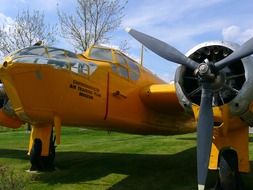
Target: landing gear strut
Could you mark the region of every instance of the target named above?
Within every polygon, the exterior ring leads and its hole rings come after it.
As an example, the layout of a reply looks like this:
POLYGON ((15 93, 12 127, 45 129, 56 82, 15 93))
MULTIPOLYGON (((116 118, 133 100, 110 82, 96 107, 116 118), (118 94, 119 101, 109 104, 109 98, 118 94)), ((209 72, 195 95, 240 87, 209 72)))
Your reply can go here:
POLYGON ((31 166, 30 171, 50 171, 56 169, 54 168, 55 150, 56 146, 55 145, 55 137, 53 140, 53 133, 51 133, 49 148, 49 152, 48 156, 41 156, 42 150, 42 143, 41 139, 37 138, 34 139, 32 148, 30 154, 30 158, 31 166))
POLYGON ((215 185, 215 190, 244 190, 243 185, 238 168, 238 159, 236 151, 235 151, 231 149, 225 149, 227 150, 223 150, 220 154, 219 163, 219 174, 216 186, 215 185))

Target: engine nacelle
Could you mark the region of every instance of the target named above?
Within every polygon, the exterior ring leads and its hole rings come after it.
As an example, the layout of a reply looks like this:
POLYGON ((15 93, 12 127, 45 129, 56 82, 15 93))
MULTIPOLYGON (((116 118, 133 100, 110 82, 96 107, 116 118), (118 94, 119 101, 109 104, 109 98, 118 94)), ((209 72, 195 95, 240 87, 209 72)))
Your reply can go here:
MULTIPOLYGON (((217 80, 212 88, 215 89, 214 93, 213 102, 213 106, 220 106, 224 104, 229 104, 230 114, 239 116, 246 121, 249 125, 253 126, 253 109, 251 105, 253 98, 253 58, 249 56, 226 67, 220 71, 223 73, 215 80, 217 80)), ((175 77, 175 84, 178 98, 180 103, 187 112, 192 112, 192 104, 200 105, 201 89, 198 78, 194 75, 194 71, 184 66, 180 66, 177 70, 175 77)), ((200 63, 205 62, 217 62, 222 59, 226 57, 239 47, 239 45, 232 43, 221 41, 213 41, 200 44, 196 46, 186 53, 186 55, 195 61, 200 63)))

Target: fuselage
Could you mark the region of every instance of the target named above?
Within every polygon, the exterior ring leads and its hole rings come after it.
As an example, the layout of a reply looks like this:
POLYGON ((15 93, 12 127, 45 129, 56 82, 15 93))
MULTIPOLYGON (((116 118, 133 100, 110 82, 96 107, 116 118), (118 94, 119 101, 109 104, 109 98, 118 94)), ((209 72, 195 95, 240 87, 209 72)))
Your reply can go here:
MULTIPOLYGON (((143 102, 141 95, 142 91, 148 86, 156 84, 162 84, 169 85, 127 56, 116 50, 101 48, 112 52, 112 60, 104 60, 90 56, 93 49, 88 50, 85 55, 79 55, 77 59, 68 61, 68 57, 59 59, 71 64, 65 66, 58 63, 54 64, 46 64, 39 60, 31 62, 26 60, 22 56, 11 58, 1 67, 0 71, 1 79, 11 103, 14 111, 21 120, 34 124, 41 123, 53 123, 53 119, 56 115, 61 118, 62 124, 73 126, 98 128, 106 130, 112 130, 132 133, 149 134, 161 134, 165 135, 191 132, 195 130, 195 124, 192 116, 185 114, 179 103, 175 103, 167 108, 165 112, 160 112, 151 108, 143 102), (123 64, 120 58, 124 59, 127 62, 123 64), (84 62, 84 66, 79 65, 84 62)), ((169 86, 174 93, 174 97, 167 97, 177 99, 173 83, 169 86)), ((50 51, 48 56, 52 63, 56 60, 50 57, 50 51)), ((29 59, 37 55, 30 55, 29 59)))

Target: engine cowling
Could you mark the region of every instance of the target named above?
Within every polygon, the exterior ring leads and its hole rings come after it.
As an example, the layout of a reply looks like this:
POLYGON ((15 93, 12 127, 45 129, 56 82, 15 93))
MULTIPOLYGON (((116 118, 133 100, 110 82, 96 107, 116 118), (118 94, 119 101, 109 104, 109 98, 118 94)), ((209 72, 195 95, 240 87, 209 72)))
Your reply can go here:
MULTIPOLYGON (((243 118, 248 124, 253 126, 253 108, 251 112, 251 103, 253 99, 253 58, 249 56, 226 67, 222 70, 222 74, 217 77, 212 87, 214 90, 213 106, 220 106, 224 104, 229 104, 230 113, 233 115, 237 115, 243 118)), ((199 81, 197 77, 192 70, 181 65, 177 70, 175 77, 175 84, 178 98, 181 104, 187 112, 191 112, 192 104, 200 105, 200 100, 201 90, 199 81)), ((239 45, 232 43, 221 41, 212 41, 200 44, 196 46, 186 53, 186 55, 195 61, 199 63, 208 62, 216 62, 226 57, 239 47, 239 45)))

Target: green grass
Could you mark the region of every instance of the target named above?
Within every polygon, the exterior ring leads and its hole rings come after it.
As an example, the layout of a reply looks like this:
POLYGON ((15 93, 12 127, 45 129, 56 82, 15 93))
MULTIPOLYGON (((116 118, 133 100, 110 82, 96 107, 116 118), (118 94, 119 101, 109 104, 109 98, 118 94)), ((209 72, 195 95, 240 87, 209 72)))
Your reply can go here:
MULTIPOLYGON (((96 131, 65 127, 62 130, 62 141, 61 145, 57 147, 56 164, 57 170, 50 173, 32 174, 32 180, 26 185, 26 189, 31 190, 59 190, 81 189, 94 190, 161 190, 169 189, 178 190, 188 190, 196 189, 196 139, 195 134, 180 135, 164 137, 165 136, 148 136, 132 135, 116 133, 109 133, 102 131, 96 131)), ((13 168, 22 174, 26 175, 25 171, 30 167, 29 158, 26 154, 28 145, 29 135, 26 131, 22 130, 15 131, 9 130, 0 130, 0 166, 3 165, 13 168)), ((253 173, 242 176, 245 183, 246 189, 253 189, 253 173)), ((215 173, 210 173, 208 177, 208 184, 214 183, 215 179, 215 173)), ((253 160, 253 142, 249 142, 251 151, 250 159, 253 160)))

